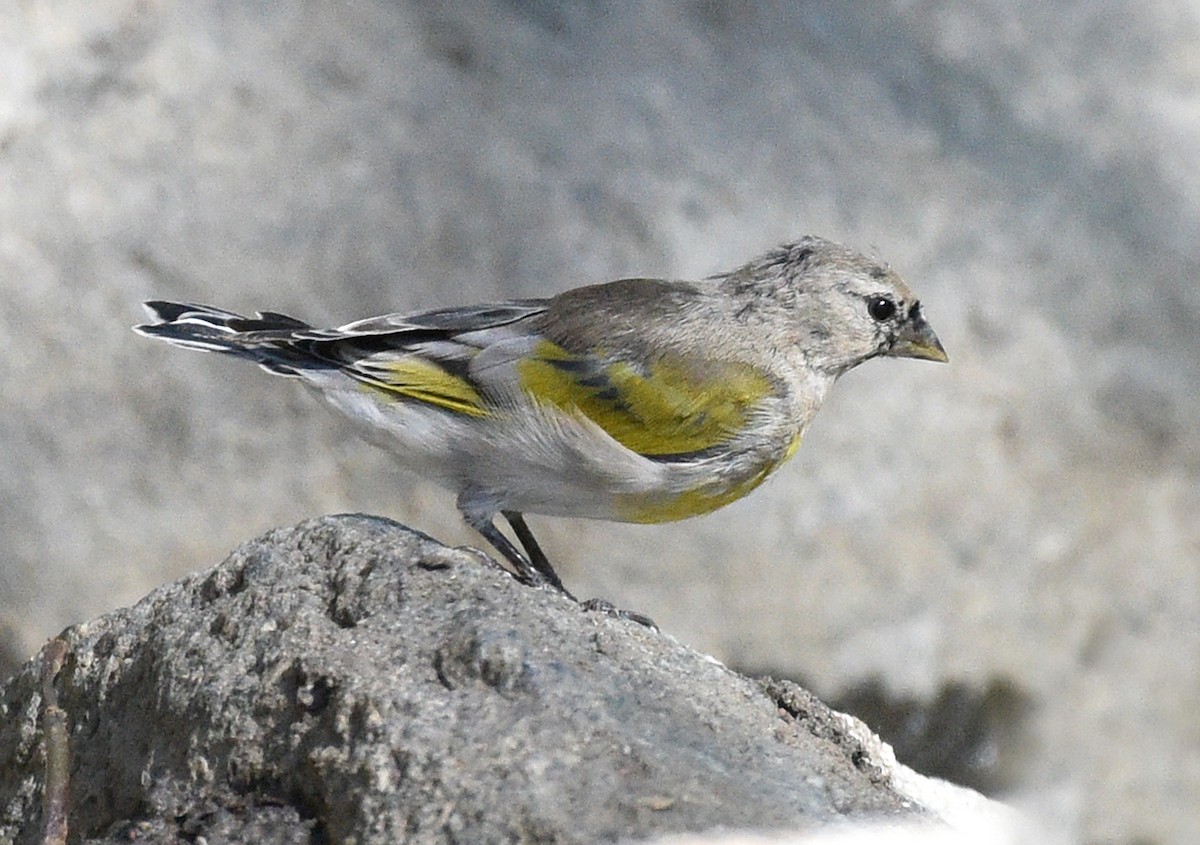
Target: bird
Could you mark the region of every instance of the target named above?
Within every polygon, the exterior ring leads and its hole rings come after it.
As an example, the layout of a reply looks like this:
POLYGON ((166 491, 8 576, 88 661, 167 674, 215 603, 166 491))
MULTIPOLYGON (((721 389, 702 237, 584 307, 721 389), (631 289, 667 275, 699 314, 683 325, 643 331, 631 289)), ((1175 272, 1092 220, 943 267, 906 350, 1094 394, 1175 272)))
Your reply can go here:
POLYGON ((219 352, 254 362, 269 373, 298 380, 355 423, 365 438, 393 452, 405 466, 455 492, 459 513, 507 562, 516 578, 525 584, 551 588, 572 597, 526 523, 525 513, 642 523, 669 522, 708 513, 747 495, 792 456, 835 380, 856 366, 876 356, 947 362, 949 358, 912 291, 889 265, 829 239, 809 235, 772 249, 735 269, 696 281, 633 277, 575 288, 551 296, 378 316, 323 329, 281 313, 263 310, 250 317, 206 305, 155 300, 144 303, 154 322, 134 326, 135 332, 182 347, 219 352), (503 516, 517 542, 497 527, 503 516))

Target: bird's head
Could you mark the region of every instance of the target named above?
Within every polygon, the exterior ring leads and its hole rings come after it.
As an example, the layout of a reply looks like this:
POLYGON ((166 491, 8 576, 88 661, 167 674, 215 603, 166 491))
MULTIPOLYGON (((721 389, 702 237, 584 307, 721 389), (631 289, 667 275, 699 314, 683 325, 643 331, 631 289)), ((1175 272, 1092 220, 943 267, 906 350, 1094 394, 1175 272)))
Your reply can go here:
POLYGON ((916 296, 889 266, 839 244, 816 237, 809 237, 779 248, 727 276, 725 282, 775 313, 775 325, 788 325, 788 342, 805 351, 810 365, 836 375, 876 356, 915 358, 941 362, 949 361, 945 350, 923 314, 916 296))

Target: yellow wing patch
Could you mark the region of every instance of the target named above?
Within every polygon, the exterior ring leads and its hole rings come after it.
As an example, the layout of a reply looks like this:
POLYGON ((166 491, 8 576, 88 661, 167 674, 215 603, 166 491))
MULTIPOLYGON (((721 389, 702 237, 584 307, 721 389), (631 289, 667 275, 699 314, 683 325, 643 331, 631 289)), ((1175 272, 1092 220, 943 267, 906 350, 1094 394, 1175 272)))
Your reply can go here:
POLYGON ((647 456, 679 455, 699 452, 722 444, 746 426, 755 407, 772 393, 772 384, 765 376, 747 365, 715 363, 705 365, 703 371, 661 359, 642 369, 624 361, 605 362, 602 357, 575 356, 553 342, 542 340, 530 355, 516 363, 522 389, 536 401, 585 415, 625 447, 647 456))
POLYGON ((419 358, 411 357, 374 365, 369 370, 363 369, 356 371, 355 375, 368 387, 388 394, 427 403, 452 411, 473 416, 486 416, 488 412, 479 393, 470 382, 449 372, 434 362, 419 358))

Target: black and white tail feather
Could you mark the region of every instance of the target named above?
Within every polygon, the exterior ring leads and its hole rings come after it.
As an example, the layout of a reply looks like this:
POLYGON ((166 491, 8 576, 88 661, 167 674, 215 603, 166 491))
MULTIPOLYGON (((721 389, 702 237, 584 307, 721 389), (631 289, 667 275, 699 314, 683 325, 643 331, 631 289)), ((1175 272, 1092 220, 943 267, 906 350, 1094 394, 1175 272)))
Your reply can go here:
POLYGON ((225 353, 252 360, 265 370, 273 374, 291 377, 298 377, 297 366, 302 364, 309 370, 319 365, 321 357, 303 353, 295 344, 300 338, 297 333, 314 330, 311 325, 281 313, 267 311, 259 312, 252 318, 206 305, 163 301, 149 301, 144 304, 148 312, 158 322, 135 326, 134 331, 145 336, 157 338, 180 347, 225 353))
POLYGON ((337 328, 321 329, 279 312, 259 311, 254 318, 202 304, 149 301, 143 304, 157 322, 135 326, 133 331, 185 348, 226 353, 253 361, 269 373, 289 377, 302 377, 305 371, 349 368, 349 374, 357 376, 354 363, 380 351, 420 350, 451 371, 479 350, 477 344, 458 340, 460 335, 501 328, 545 312, 546 300, 528 299, 495 304, 440 309, 412 314, 392 314, 359 320, 337 328))

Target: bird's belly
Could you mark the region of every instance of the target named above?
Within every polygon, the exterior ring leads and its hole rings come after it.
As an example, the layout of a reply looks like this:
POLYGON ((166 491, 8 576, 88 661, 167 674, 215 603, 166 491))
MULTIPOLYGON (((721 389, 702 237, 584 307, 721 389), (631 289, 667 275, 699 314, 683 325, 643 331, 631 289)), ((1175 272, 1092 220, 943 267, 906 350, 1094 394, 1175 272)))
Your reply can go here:
POLYGON ((788 460, 798 448, 801 438, 799 432, 782 450, 759 461, 747 460, 740 470, 714 474, 714 478, 696 478, 693 484, 680 490, 671 488, 661 491, 648 491, 617 496, 615 503, 619 521, 642 523, 657 523, 675 521, 712 512, 741 498, 753 491, 776 469, 788 460))
POLYGON ((734 445, 701 458, 673 460, 651 459, 629 450, 586 419, 536 408, 514 409, 494 418, 470 418, 419 403, 381 402, 370 391, 338 384, 322 391, 330 404, 357 423, 370 440, 394 453, 403 463, 420 474, 474 500, 482 511, 512 510, 525 513, 639 523, 674 521, 711 512, 750 493, 795 452, 801 433, 734 445))
POLYGON ((724 454, 689 463, 669 464, 655 463, 656 472, 635 478, 608 472, 606 467, 576 467, 573 473, 546 472, 527 465, 523 484, 508 487, 500 498, 502 509, 555 516, 587 518, 645 524, 675 521, 708 513, 733 502, 754 490, 795 452, 801 439, 798 434, 781 448, 765 453, 724 454))

